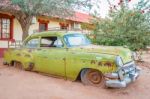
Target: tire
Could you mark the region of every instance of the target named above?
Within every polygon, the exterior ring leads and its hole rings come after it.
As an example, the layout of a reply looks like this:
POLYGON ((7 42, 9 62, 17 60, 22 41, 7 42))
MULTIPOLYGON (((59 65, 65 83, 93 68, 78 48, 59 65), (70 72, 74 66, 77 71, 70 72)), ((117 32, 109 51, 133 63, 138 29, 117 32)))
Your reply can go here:
POLYGON ((19 69, 24 70, 23 67, 22 63, 17 61, 14 62, 14 67, 18 68, 19 69))
POLYGON ((81 71, 81 75, 79 76, 81 76, 81 80, 83 84, 88 85, 90 85, 98 87, 104 87, 104 77, 102 73, 100 71, 92 69, 85 69, 81 71))
POLYGON ((4 61, 3 64, 4 65, 8 65, 8 63, 4 61))

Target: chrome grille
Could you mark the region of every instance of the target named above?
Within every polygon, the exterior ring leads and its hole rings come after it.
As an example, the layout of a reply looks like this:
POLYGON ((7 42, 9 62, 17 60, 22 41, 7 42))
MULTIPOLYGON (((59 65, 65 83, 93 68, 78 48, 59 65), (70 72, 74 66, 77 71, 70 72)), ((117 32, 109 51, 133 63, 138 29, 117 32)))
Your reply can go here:
POLYGON ((129 73, 127 72, 134 71, 135 70, 135 66, 136 66, 134 62, 135 61, 128 63, 123 66, 122 69, 124 72, 125 73, 129 73))

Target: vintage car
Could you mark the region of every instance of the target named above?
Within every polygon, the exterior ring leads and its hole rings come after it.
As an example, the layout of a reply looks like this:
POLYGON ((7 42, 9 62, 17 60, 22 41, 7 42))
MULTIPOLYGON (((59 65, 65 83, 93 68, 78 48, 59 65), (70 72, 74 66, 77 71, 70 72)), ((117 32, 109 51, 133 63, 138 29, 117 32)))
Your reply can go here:
POLYGON ((140 69, 135 63, 133 58, 132 57, 132 53, 129 49, 125 47, 103 46, 93 45, 90 41, 84 34, 80 33, 71 32, 71 31, 66 33, 65 31, 47 31, 45 32, 37 33, 33 34, 26 38, 23 44, 20 48, 9 48, 4 54, 4 64, 10 65, 13 66, 19 64, 23 69, 33 71, 39 72, 47 74, 53 75, 74 81, 79 78, 82 82, 83 84, 96 86, 100 86, 104 84, 108 87, 119 88, 125 87, 130 83, 136 80, 138 77, 140 73, 140 69))

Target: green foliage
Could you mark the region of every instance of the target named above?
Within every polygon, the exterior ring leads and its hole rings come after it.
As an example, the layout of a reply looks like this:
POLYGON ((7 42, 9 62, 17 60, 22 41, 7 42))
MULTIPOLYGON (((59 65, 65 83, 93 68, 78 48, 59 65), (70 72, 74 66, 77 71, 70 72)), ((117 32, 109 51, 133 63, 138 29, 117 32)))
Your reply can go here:
POLYGON ((23 39, 25 39, 28 35, 28 31, 32 21, 32 18, 35 16, 42 16, 57 17, 64 19, 65 17, 69 17, 73 16, 75 10, 80 9, 80 10, 85 8, 90 10, 92 6, 91 4, 91 0, 0 0, 0 11, 6 12, 10 13, 15 16, 15 17, 19 22, 22 28, 23 32, 22 40, 23 39))
POLYGON ((107 45, 120 46, 124 46, 124 45, 128 46, 130 49, 134 50, 145 49, 150 43, 150 13, 141 13, 141 9, 146 7, 146 5, 144 1, 140 1, 136 7, 136 9, 131 9, 133 10, 128 9, 128 7, 123 6, 121 9, 117 10, 116 10, 111 13, 110 14, 109 18, 102 20, 98 22, 97 21, 95 22, 97 27, 97 28, 94 32, 96 36, 96 37, 97 38, 92 41, 98 44, 107 45), (145 6, 141 7, 138 6, 142 6, 142 3, 145 6))
POLYGON ((65 17, 71 15, 69 14, 73 15, 72 14, 75 9, 74 8, 82 7, 83 8, 85 7, 90 9, 91 8, 90 1, 91 0, 10 0, 13 6, 14 5, 18 7, 19 7, 20 11, 21 11, 29 15, 37 16, 38 15, 49 15, 54 16, 65 17))

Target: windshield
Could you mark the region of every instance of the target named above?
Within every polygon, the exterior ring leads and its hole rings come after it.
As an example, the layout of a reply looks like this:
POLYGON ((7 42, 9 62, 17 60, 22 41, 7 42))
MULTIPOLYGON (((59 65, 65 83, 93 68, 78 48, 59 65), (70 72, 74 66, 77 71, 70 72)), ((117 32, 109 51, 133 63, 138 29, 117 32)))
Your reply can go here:
POLYGON ((82 46, 88 45, 92 43, 89 41, 89 40, 85 35, 81 34, 68 34, 64 36, 64 40, 67 46, 69 47, 82 46))

